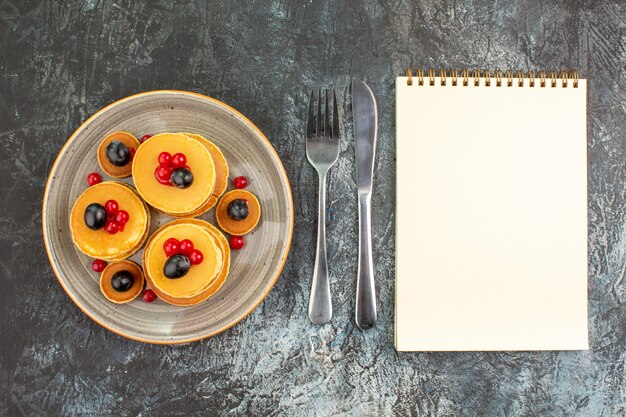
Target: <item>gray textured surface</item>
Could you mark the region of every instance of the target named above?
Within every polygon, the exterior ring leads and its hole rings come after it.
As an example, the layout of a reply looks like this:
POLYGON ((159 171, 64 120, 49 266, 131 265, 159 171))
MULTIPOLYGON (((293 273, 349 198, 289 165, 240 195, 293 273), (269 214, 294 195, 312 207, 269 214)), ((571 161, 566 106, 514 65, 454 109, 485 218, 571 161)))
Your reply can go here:
MULTIPOLYGON (((624 210, 625 107, 624 42, 626 6, 623 1, 474 1, 470 3, 446 1, 381 1, 363 6, 361 1, 235 1, 227 2, 90 0, 8 1, 0 1, 0 211, 0 415, 139 415, 143 416, 240 415, 601 416, 622 416, 626 413, 625 362, 626 326, 624 268, 626 240, 624 210), (585 352, 395 354, 392 342, 393 305, 394 77, 407 67, 578 68, 589 78, 588 154, 589 158, 589 315, 591 351, 585 352), (159 88, 187 89, 208 94, 236 106, 263 130, 281 155, 293 186, 296 211, 295 237, 289 261, 280 280, 262 305, 236 327, 212 339, 177 347, 152 346, 125 340, 96 325, 74 306, 53 277, 42 243, 40 204, 47 173, 66 138, 84 119, 108 103, 132 93, 159 88), (306 310, 313 259, 317 178, 305 158, 302 137, 307 87, 322 85, 346 86, 353 77, 365 78, 378 96, 381 116, 373 227, 380 307, 380 326, 364 334, 352 325, 357 229, 353 146, 345 140, 342 157, 330 176, 329 244, 335 311, 333 323, 320 328, 308 324, 306 310)), ((526 121, 538 116, 529 111, 519 116, 526 121)))

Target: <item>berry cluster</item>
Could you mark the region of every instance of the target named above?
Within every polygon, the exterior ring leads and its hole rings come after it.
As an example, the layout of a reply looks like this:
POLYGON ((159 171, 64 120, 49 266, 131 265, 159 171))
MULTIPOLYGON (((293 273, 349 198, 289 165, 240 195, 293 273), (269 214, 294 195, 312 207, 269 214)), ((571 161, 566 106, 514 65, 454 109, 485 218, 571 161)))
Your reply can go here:
POLYGON ((182 153, 176 153, 172 155, 168 152, 161 152, 158 157, 159 166, 155 170, 155 176, 158 182, 164 185, 175 186, 178 188, 187 188, 193 183, 193 176, 189 167, 186 165, 187 161, 186 156, 182 153))
POLYGON ((125 225, 129 220, 129 216, 128 212, 124 210, 120 210, 117 201, 113 200, 108 200, 104 206, 107 218, 104 228, 109 234, 115 234, 118 232, 123 232, 125 225))
POLYGON ((194 248, 193 242, 189 239, 185 239, 180 241, 175 238, 171 238, 166 240, 163 247, 166 256, 170 257, 177 254, 185 256, 190 259, 191 264, 196 265, 200 264, 203 260, 203 256, 202 252, 194 248))
POLYGON ((186 239, 180 241, 174 238, 170 238, 164 242, 163 250, 168 258, 164 266, 164 270, 163 271, 165 276, 173 279, 182 277, 188 272, 192 265, 198 265, 203 262, 203 253, 194 247, 192 240, 186 239))

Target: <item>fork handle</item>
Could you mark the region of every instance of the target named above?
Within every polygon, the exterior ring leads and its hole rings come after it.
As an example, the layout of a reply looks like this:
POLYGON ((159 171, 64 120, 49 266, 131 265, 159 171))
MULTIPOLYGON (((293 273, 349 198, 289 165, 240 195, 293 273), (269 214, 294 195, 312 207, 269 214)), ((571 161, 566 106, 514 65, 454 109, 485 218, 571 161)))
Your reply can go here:
POLYGON ((309 306, 309 317, 311 322, 315 324, 320 325, 327 323, 332 318, 332 304, 329 279, 328 274, 326 244, 326 214, 326 172, 319 174, 319 189, 318 226, 317 245, 311 292, 309 306))
POLYGON ((365 330, 374 326, 377 320, 376 300, 371 239, 371 216, 370 212, 371 200, 371 193, 359 193, 359 246, 356 297, 355 322, 360 329, 365 330))

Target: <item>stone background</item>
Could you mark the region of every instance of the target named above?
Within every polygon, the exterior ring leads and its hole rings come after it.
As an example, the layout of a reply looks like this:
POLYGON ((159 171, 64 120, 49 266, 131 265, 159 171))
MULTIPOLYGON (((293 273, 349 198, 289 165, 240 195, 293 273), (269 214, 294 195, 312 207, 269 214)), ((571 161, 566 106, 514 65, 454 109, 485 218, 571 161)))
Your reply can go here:
MULTIPOLYGON (((227 415, 316 416, 339 415, 491 416, 624 416, 626 412, 625 206, 626 4, 622 1, 460 1, 438 0, 321 1, 237 0, 220 2, 180 0, 141 1, 137 0, 0 0, 0 315, 0 416, 156 416, 227 415), (393 348, 394 204, 394 78, 407 67, 550 69, 578 68, 589 80, 588 142, 589 172, 589 315, 591 351, 581 352, 501 353, 396 353, 393 348), (101 107, 130 94, 164 87, 202 92, 233 105, 255 122, 274 144, 290 176, 296 210, 294 243, 284 273, 264 302, 240 324, 217 337, 184 346, 152 346, 123 339, 92 322, 67 297, 53 275, 42 244, 40 207, 47 174, 59 149, 74 129, 101 107), (352 323, 357 247, 357 225, 354 158, 346 87, 354 77, 365 79, 376 93, 381 112, 373 229, 381 321, 375 329, 362 334, 352 323), (344 112, 342 157, 330 176, 328 233, 335 315, 332 323, 321 327, 310 326, 306 315, 315 239, 317 177, 305 158, 303 136, 308 87, 333 86, 340 88, 344 112)), ((540 117, 529 109, 522 120, 540 117)))

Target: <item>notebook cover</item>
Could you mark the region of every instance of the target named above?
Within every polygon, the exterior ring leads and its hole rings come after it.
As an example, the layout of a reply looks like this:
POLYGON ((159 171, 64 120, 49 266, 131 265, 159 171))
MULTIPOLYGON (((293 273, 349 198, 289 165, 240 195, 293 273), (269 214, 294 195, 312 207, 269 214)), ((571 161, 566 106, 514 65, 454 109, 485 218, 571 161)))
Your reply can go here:
POLYGON ((544 87, 483 85, 442 85, 438 76, 433 84, 407 86, 407 77, 399 77, 396 83, 397 149, 396 277, 395 344, 398 351, 575 350, 588 348, 587 321, 587 170, 586 147, 586 80, 580 80, 577 87, 544 87))

